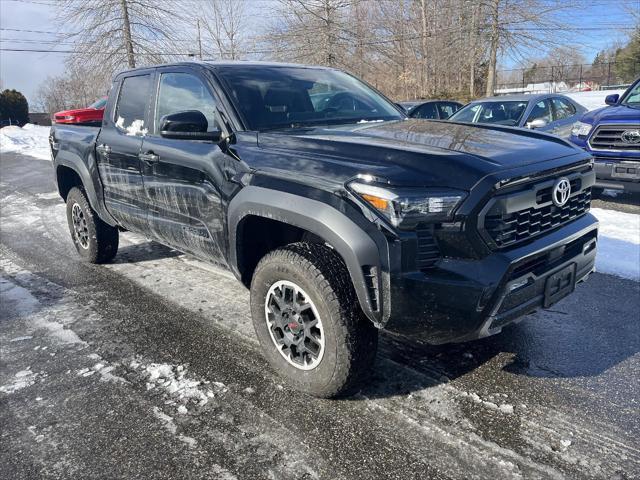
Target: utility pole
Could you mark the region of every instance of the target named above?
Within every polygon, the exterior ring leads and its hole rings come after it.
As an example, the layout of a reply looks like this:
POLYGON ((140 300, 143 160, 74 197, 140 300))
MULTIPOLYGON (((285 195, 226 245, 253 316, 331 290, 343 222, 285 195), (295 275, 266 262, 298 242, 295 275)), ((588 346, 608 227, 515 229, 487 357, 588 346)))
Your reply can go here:
POLYGON ((198 17, 197 22, 197 36, 199 51, 199 57, 201 61, 202 59, 202 50, 201 35, 200 24, 200 20, 198 17))
POLYGON ((491 7, 491 12, 490 14, 491 24, 490 43, 489 56, 488 75, 485 96, 492 96, 494 92, 496 80, 496 75, 497 53, 499 47, 500 35, 500 27, 499 22, 500 18, 499 13, 500 0, 493 0, 491 7))

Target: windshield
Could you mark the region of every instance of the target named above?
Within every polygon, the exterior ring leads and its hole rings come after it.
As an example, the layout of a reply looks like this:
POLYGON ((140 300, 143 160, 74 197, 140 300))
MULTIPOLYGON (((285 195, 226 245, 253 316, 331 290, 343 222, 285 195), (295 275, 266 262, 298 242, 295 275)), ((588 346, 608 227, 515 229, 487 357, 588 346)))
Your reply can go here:
POLYGON ((624 98, 621 103, 622 104, 636 107, 640 106, 640 81, 638 81, 630 90, 624 98))
POLYGON ((106 104, 107 99, 105 98, 103 98, 96 101, 88 107, 86 108, 100 109, 104 108, 106 104))
POLYGON ((299 67, 290 67, 235 65, 222 67, 218 72, 251 130, 261 130, 335 124, 354 124, 372 121, 397 120, 403 118, 402 114, 386 99, 358 80, 346 73, 334 70, 299 67))
POLYGON ((527 107, 528 101, 493 101, 489 102, 485 102, 469 104, 456 112, 449 119, 454 121, 495 124, 513 126, 517 126, 521 118, 527 107))

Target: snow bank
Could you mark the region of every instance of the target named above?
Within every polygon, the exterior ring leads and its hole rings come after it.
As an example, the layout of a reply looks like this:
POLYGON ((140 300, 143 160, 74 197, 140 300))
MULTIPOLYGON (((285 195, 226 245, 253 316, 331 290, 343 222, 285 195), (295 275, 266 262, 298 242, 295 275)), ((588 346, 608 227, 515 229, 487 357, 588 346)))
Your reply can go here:
POLYGON ((0 153, 14 152, 32 156, 42 160, 50 160, 51 158, 48 141, 50 127, 46 127, 28 124, 23 127, 13 126, 4 127, 0 129, 0 153))
POLYGON ((600 227, 597 258, 596 259, 596 270, 600 272, 640 281, 640 215, 597 208, 590 210, 600 220, 600 227))
POLYGON ((616 94, 622 95, 625 90, 604 90, 600 91, 562 93, 572 99, 589 110, 594 110, 606 106, 605 101, 605 97, 609 95, 616 94))

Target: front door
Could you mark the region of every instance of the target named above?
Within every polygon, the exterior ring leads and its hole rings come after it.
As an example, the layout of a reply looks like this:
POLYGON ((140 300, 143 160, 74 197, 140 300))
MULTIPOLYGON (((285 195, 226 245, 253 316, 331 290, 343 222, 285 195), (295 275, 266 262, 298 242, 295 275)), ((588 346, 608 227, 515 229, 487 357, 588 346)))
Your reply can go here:
POLYGON ((536 128, 536 130, 551 133, 554 127, 553 122, 553 117, 551 105, 550 101, 548 99, 544 99, 539 101, 533 106, 524 126, 528 126, 532 122, 535 120, 542 120, 546 122, 544 126, 536 128))
POLYGON ((239 166, 239 162, 224 152, 217 143, 211 141, 163 138, 159 133, 161 118, 166 115, 188 110, 197 110, 203 113, 208 121, 208 131, 220 130, 216 109, 216 101, 207 79, 193 71, 168 67, 158 71, 158 82, 153 131, 145 136, 142 148, 141 164, 144 187, 149 205, 149 228, 152 236, 160 242, 226 267, 227 233, 224 215, 226 202, 238 185, 229 180, 239 166))
POLYGON ((114 111, 112 118, 105 118, 96 145, 98 171, 103 185, 105 205, 110 214, 125 228, 140 232, 144 231, 146 226, 146 202, 140 169, 139 155, 146 128, 145 124, 149 102, 152 80, 152 74, 145 74, 126 77, 116 84, 115 107, 106 111, 114 111))
POLYGON ((569 100, 558 97, 552 98, 552 103, 554 114, 554 128, 552 132, 550 132, 562 138, 569 139, 573 125, 576 120, 574 117, 576 114, 576 108, 569 100))

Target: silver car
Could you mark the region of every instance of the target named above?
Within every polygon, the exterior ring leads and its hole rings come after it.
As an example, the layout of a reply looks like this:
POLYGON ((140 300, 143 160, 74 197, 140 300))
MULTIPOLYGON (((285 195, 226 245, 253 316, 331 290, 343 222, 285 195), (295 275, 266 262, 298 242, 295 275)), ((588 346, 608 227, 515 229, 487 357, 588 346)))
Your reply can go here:
POLYGON ((508 126, 535 129, 556 135, 563 138, 569 138, 573 124, 588 110, 566 96, 558 94, 522 94, 483 98, 470 103, 452 115, 448 120, 464 122, 494 124, 508 126))

